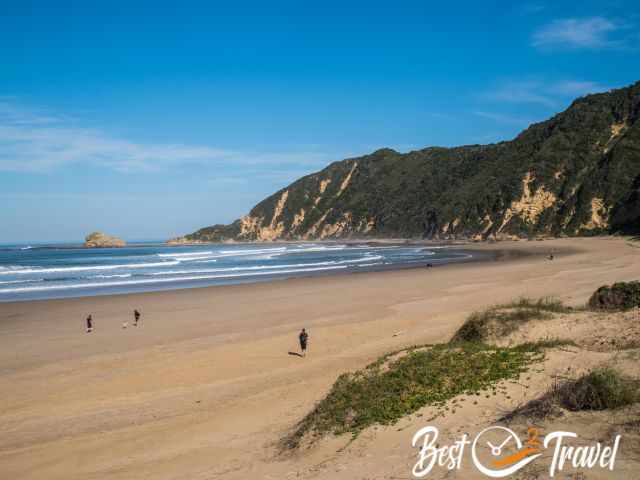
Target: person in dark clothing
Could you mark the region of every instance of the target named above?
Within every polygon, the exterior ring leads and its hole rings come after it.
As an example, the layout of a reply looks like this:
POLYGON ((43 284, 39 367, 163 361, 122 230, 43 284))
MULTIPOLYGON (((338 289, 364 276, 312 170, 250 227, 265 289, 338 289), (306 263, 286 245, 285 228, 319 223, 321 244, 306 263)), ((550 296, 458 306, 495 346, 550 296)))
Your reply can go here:
POLYGON ((141 315, 139 311, 136 309, 134 309, 134 326, 137 326, 141 315))
POLYGON ((92 331, 92 315, 89 315, 86 319, 87 333, 93 332, 92 331))
POLYGON ((308 335, 305 329, 303 328, 299 335, 299 339, 302 355, 302 356, 306 356, 306 352, 308 339, 308 335))

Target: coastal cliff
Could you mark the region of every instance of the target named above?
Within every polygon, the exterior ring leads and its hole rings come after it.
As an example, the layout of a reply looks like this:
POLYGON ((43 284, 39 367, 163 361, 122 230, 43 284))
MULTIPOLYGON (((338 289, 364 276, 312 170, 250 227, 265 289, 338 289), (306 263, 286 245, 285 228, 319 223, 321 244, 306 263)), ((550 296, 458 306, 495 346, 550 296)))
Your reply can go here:
POLYGON ((382 149, 367 155, 333 163, 321 171, 301 178, 257 204, 247 215, 228 225, 213 225, 172 241, 176 243, 233 241, 259 241, 381 237, 448 239, 462 238, 479 239, 521 238, 534 236, 589 235, 620 232, 638 233, 640 226, 640 81, 629 87, 578 98, 566 110, 543 122, 533 124, 512 140, 490 145, 471 145, 452 148, 432 147, 403 154, 390 149, 382 149))
POLYGON ((126 246, 126 242, 122 239, 105 234, 101 232, 93 232, 85 237, 84 247, 89 248, 105 248, 122 247, 126 246))

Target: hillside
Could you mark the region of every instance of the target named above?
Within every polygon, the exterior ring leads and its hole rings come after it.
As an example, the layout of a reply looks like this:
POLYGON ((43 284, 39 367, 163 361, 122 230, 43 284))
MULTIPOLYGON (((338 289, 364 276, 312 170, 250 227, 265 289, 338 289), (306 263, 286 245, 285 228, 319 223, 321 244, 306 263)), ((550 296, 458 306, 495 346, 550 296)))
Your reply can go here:
POLYGON ((473 145, 450 148, 433 147, 402 154, 390 149, 381 149, 372 154, 333 163, 321 171, 301 178, 257 204, 247 215, 229 225, 215 225, 174 240, 178 242, 239 240, 255 241, 379 237, 431 238, 504 238, 540 235, 590 235, 616 232, 637 233, 640 226, 640 81, 632 86, 576 99, 567 110, 543 122, 531 125, 513 140, 489 145, 473 145))

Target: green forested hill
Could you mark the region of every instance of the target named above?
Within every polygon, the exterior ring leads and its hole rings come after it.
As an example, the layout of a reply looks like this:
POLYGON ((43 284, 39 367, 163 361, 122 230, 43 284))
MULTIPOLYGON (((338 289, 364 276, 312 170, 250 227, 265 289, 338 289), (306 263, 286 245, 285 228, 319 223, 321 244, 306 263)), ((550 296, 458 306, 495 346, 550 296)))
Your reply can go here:
POLYGON ((451 148, 434 147, 403 154, 386 148, 362 157, 335 162, 319 172, 303 177, 257 204, 248 215, 231 224, 207 227, 184 237, 180 241, 199 241, 386 237, 427 238, 480 238, 543 235, 589 235, 610 232, 639 232, 640 225, 640 86, 640 82, 629 87, 576 99, 568 109, 546 121, 532 125, 510 141, 488 145, 474 145, 451 148))

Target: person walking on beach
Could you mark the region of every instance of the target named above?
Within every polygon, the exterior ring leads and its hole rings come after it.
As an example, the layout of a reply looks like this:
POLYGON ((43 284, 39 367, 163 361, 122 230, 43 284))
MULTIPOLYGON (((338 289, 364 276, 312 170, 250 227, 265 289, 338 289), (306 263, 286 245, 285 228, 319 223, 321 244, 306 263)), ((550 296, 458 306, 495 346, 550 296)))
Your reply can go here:
POLYGON ((305 329, 306 328, 303 328, 299 335, 299 339, 302 356, 306 356, 306 352, 308 339, 308 335, 305 329))
POLYGON ((87 334, 92 332, 92 316, 90 313, 86 319, 87 334))
POLYGON ((139 311, 136 309, 134 309, 134 326, 137 326, 141 315, 139 311))

